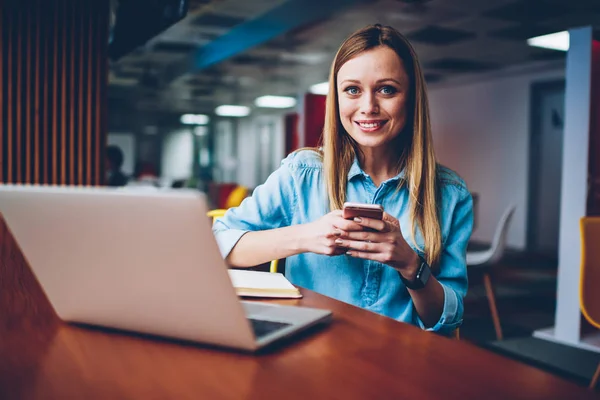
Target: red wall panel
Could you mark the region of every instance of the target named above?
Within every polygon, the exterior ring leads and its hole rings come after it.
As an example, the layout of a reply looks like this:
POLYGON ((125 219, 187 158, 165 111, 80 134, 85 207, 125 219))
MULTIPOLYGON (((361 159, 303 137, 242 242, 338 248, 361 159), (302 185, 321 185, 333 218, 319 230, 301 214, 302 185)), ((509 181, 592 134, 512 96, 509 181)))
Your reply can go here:
POLYGON ((305 137, 304 146, 309 147, 316 147, 320 144, 325 118, 325 112, 326 96, 322 95, 317 95, 309 93, 305 95, 304 104, 304 129, 305 137))

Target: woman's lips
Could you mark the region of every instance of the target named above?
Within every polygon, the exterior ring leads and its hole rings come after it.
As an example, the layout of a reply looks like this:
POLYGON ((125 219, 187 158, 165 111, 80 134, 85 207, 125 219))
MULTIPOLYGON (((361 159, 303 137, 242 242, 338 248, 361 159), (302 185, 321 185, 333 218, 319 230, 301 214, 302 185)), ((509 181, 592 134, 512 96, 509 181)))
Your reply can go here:
POLYGON ((355 122, 361 130, 361 131, 366 132, 373 132, 377 131, 383 127, 387 122, 387 120, 362 120, 360 121, 355 121, 355 122))

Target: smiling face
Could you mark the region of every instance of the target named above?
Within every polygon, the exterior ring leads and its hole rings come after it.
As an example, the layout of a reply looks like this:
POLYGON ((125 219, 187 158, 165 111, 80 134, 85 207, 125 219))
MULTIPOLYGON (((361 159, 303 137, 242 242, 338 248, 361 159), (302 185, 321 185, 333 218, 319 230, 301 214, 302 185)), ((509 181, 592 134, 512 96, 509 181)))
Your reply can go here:
POLYGON ((358 144, 363 149, 374 149, 381 148, 396 138, 405 126, 407 118, 406 105, 409 95, 409 79, 402 62, 394 50, 385 46, 379 46, 359 54, 342 65, 337 74, 337 89, 340 121, 345 130, 358 144))

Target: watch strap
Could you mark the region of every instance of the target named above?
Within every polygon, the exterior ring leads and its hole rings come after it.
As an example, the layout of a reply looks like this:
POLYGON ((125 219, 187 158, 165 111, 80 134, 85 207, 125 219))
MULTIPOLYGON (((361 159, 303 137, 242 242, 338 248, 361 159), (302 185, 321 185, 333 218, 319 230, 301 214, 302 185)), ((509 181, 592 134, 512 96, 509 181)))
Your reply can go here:
POLYGON ((424 288, 428 281, 431 274, 431 270, 429 266, 425 260, 419 255, 419 260, 420 264, 415 277, 414 280, 409 280, 405 278, 399 273, 401 279, 405 286, 409 289, 414 290, 418 290, 424 288))

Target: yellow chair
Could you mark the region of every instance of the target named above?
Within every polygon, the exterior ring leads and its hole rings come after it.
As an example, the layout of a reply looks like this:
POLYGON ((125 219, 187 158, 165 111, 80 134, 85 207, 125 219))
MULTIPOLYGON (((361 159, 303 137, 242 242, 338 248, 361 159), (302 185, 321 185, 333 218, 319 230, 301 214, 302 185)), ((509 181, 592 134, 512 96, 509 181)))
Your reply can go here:
MULTIPOLYGON (((215 210, 210 210, 207 214, 208 217, 212 218, 213 224, 218 219, 222 217, 223 217, 227 210, 225 209, 213 209, 215 210)), ((272 260, 270 264, 270 272, 272 273, 276 273, 278 268, 278 261, 280 260, 272 260)))
POLYGON ((248 195, 248 190, 245 186, 237 185, 232 191, 227 198, 225 206, 226 210, 233 207, 238 207, 241 203, 248 195))
MULTIPOLYGON (((600 245, 600 217, 584 217, 580 219, 581 241, 581 267, 580 290, 580 307, 583 314, 587 321, 595 327, 600 329, 600 291, 597 290, 600 285, 600 245)), ((594 389, 600 377, 600 364, 599 364, 591 381, 589 387, 594 389)))

